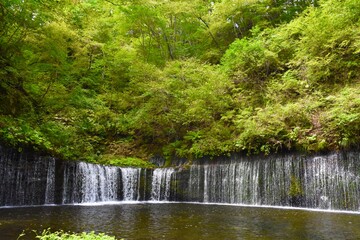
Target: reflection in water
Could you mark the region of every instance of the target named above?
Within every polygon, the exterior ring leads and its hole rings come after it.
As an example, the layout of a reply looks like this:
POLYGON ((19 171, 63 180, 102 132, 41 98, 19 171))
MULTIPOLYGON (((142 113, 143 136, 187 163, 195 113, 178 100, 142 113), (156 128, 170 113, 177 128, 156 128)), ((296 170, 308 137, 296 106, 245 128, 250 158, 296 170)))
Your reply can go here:
POLYGON ((282 209, 246 207, 223 205, 189 204, 180 203, 162 204, 139 203, 137 204, 122 204, 90 206, 74 205, 39 207, 5 208, 0 209, 0 234, 2 240, 15 239, 23 229, 42 229, 50 227, 54 230, 60 229, 77 232, 86 231, 102 232, 127 239, 204 239, 208 240, 217 239, 360 239, 360 215, 329 212, 316 212, 292 209, 282 209))

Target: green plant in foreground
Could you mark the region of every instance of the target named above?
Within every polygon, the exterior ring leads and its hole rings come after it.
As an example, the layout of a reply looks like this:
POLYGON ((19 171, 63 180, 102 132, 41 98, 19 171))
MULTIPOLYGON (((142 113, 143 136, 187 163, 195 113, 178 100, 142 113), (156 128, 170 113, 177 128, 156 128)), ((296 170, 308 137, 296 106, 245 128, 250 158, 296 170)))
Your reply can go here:
MULTIPOLYGON (((65 232, 62 230, 53 232, 52 233, 50 229, 44 229, 40 234, 35 231, 34 231, 36 235, 36 239, 45 240, 116 240, 116 238, 112 236, 109 236, 103 233, 97 233, 93 232, 93 231, 88 233, 84 232, 80 233, 69 233, 65 232)), ((26 234, 22 233, 19 237, 18 239, 26 234)))

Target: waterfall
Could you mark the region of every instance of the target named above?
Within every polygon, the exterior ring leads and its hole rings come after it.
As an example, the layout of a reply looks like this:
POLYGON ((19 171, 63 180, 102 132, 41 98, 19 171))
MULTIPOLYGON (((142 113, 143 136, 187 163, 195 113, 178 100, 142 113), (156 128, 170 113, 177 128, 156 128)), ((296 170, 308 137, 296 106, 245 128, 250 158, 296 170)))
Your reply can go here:
POLYGON ((327 157, 317 157, 312 159, 308 163, 304 173, 304 194, 306 197, 306 206, 311 207, 315 206, 318 207, 332 209, 343 209, 341 208, 356 210, 360 210, 360 165, 358 161, 358 155, 348 154, 349 158, 344 161, 339 161, 338 155, 331 155, 327 157))
POLYGON ((289 156, 273 158, 259 159, 236 159, 231 162, 221 163, 222 162, 192 165, 190 169, 189 186, 189 199, 198 198, 198 201, 220 203, 229 203, 259 205, 292 206, 298 206, 310 208, 360 210, 360 169, 359 154, 349 153, 347 158, 336 154, 314 157, 303 157, 289 156))
POLYGON ((0 146, 0 206, 17 205, 38 205, 52 202, 54 195, 54 179, 55 163, 53 158, 36 156, 32 154, 28 154, 4 148, 0 146))
POLYGON ((171 176, 174 171, 174 169, 173 168, 159 169, 160 168, 153 170, 153 174, 151 188, 151 200, 156 201, 165 200, 165 201, 169 200, 170 196, 171 178, 171 176))
POLYGON ((343 152, 316 156, 290 155, 281 155, 265 157, 243 157, 239 155, 234 155, 230 158, 204 159, 196 161, 190 167, 166 168, 159 168, 152 170, 144 170, 137 168, 125 168, 99 165, 81 162, 60 161, 50 157, 42 157, 29 153, 12 150, 0 146, 0 206, 87 203, 113 201, 184 201, 214 203, 224 203, 258 205, 285 206, 292 206, 310 208, 342 210, 360 211, 360 152, 343 152))
POLYGON ((117 196, 117 177, 118 179, 117 169, 112 167, 106 167, 98 165, 88 164, 81 162, 79 165, 80 173, 79 173, 82 178, 83 183, 82 192, 83 197, 82 201, 85 202, 108 201, 116 200, 117 196))
POLYGON ((190 170, 190 177, 189 184, 192 196, 200 196, 200 200, 204 202, 235 203, 251 204, 255 205, 260 204, 258 195, 259 181, 259 168, 258 164, 249 162, 239 162, 241 163, 217 164, 193 165, 190 170))
POLYGON ((55 202, 55 160, 54 158, 50 158, 48 162, 47 173, 46 182, 45 199, 45 204, 51 204, 55 202))
POLYGON ((88 203, 93 202, 114 201, 118 200, 119 190, 118 183, 120 179, 120 173, 118 167, 114 167, 78 162, 80 163, 67 164, 65 168, 64 175, 63 198, 63 203, 88 203))
POLYGON ((141 169, 137 168, 123 168, 99 165, 80 162, 78 163, 68 163, 65 168, 64 174, 63 195, 63 203, 78 203, 95 202, 114 201, 122 199, 126 201, 135 201, 140 199, 140 185, 141 169))
POLYGON ((117 200, 117 190, 118 192, 117 184, 119 175, 118 173, 118 169, 114 167, 107 167, 99 165, 85 163, 81 162, 79 165, 79 170, 78 175, 81 176, 82 186, 81 190, 82 196, 82 202, 88 202, 109 201, 113 201, 117 200))
POLYGON ((123 200, 128 201, 134 201, 139 200, 140 196, 140 180, 141 170, 136 168, 121 168, 122 175, 123 189, 123 200))

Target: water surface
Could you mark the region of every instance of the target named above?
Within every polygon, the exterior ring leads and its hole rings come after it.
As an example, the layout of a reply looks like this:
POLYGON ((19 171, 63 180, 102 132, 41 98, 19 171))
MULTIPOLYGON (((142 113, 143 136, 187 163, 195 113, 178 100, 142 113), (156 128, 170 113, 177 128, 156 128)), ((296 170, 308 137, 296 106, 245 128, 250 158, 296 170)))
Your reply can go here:
POLYGON ((0 240, 15 239, 24 230, 36 229, 40 230, 49 227, 54 230, 61 229, 74 232, 91 231, 104 232, 110 235, 127 239, 204 239, 208 240, 231 239, 360 239, 360 214, 308 211, 297 209, 283 209, 226 205, 193 204, 183 203, 164 203, 160 204, 144 203, 128 204, 123 203, 119 204, 97 205, 94 206, 82 205, 49 206, 10 208, 0 208, 0 240))

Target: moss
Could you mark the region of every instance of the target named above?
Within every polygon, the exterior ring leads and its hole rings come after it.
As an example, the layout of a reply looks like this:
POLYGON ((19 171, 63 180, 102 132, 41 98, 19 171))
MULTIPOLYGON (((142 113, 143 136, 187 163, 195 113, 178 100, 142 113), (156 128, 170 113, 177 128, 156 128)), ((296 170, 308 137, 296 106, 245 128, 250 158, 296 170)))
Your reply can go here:
POLYGON ((303 191, 302 189, 300 180, 293 175, 291 177, 289 191, 288 193, 289 195, 290 204, 293 206, 301 206, 301 204, 303 196, 303 191))
POLYGON ((289 191, 289 196, 291 197, 295 197, 300 196, 304 193, 303 192, 300 181, 301 180, 297 179, 293 174, 291 177, 289 191))
POLYGON ((99 161, 101 164, 114 166, 125 167, 135 167, 151 169, 151 168, 155 168, 155 165, 149 162, 139 158, 133 157, 125 157, 109 155, 104 155, 99 161))

